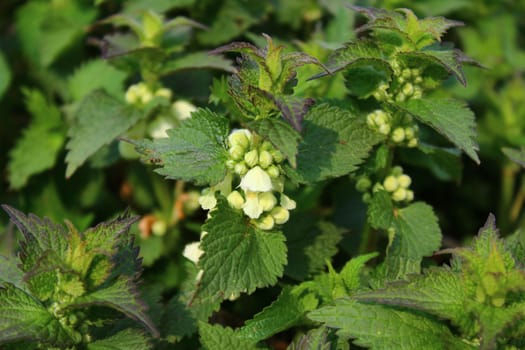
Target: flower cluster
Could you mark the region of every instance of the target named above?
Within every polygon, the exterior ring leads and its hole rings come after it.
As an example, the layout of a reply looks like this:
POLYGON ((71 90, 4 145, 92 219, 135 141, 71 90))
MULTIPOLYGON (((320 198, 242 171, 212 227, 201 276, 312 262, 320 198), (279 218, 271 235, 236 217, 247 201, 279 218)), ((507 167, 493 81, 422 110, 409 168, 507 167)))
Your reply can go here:
POLYGON ((139 106, 145 105, 151 101, 154 97, 162 97, 171 100, 172 96, 171 90, 167 88, 159 88, 154 91, 143 82, 141 82, 136 84, 129 86, 125 94, 125 99, 127 103, 139 106))
POLYGON ((412 190, 409 189, 412 182, 411 177, 403 173, 403 167, 397 166, 393 167, 389 175, 385 177, 383 181, 375 183, 372 187, 372 181, 367 177, 360 177, 356 184, 356 189, 361 192, 364 192, 363 199, 365 201, 369 201, 371 195, 369 191, 376 192, 380 190, 384 190, 390 194, 393 201, 398 202, 405 202, 403 203, 411 202, 414 198, 414 194, 412 190))
POLYGON ((408 115, 399 116, 395 116, 381 109, 377 109, 367 115, 367 125, 372 129, 381 134, 386 136, 394 143, 400 145, 405 145, 408 147, 416 147, 418 143, 417 135, 418 127, 413 121, 412 117, 408 115))
POLYGON ((421 74, 421 70, 417 68, 402 67, 397 61, 394 61, 390 63, 393 69, 395 78, 391 84, 385 83, 380 84, 373 95, 378 101, 394 102, 403 102, 410 99, 418 99, 422 97, 423 93, 423 89, 422 85, 423 81, 421 74))
POLYGON ((228 142, 230 158, 226 164, 231 172, 240 177, 240 183, 237 190, 231 191, 231 178, 227 178, 221 184, 203 190, 199 202, 203 209, 211 210, 216 206, 217 202, 215 195, 217 191, 226 196, 230 206, 238 210, 242 210, 245 215, 249 217, 254 225, 263 230, 270 230, 276 225, 284 224, 289 218, 289 210, 295 209, 296 203, 283 193, 284 189, 284 178, 282 171, 281 164, 284 158, 281 152, 275 149, 269 142, 264 140, 259 136, 245 129, 232 131, 228 138, 228 142))

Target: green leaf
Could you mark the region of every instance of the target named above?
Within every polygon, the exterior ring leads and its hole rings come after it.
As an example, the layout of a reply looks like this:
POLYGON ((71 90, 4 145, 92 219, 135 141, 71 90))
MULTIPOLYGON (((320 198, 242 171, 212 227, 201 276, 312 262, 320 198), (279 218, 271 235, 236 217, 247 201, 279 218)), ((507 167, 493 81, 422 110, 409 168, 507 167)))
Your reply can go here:
POLYGON ((232 65, 230 61, 221 56, 213 55, 203 52, 194 52, 181 57, 178 57, 171 59, 164 63, 160 74, 165 75, 174 73, 179 71, 193 69, 219 69, 233 74, 237 71, 232 65))
POLYGON ((70 177, 75 171, 80 166, 91 156, 103 146, 108 144, 126 131, 131 127, 139 120, 144 117, 144 112, 130 105, 126 105, 102 91, 95 91, 86 96, 80 103, 77 112, 74 125, 70 129, 70 139, 66 147, 68 151, 66 158, 67 165, 66 176, 70 177))
POLYGON ((279 119, 271 118, 266 118, 264 119, 257 120, 248 124, 249 128, 254 131, 265 139, 271 142, 289 161, 292 167, 296 167, 296 158, 300 136, 289 124, 279 119))
POLYGON ((111 285, 104 285, 97 290, 79 297, 67 307, 72 308, 82 308, 93 305, 100 305, 113 308, 123 313, 127 316, 143 324, 153 336, 158 336, 159 334, 146 312, 146 306, 139 298, 139 294, 135 285, 128 277, 121 276, 114 281, 111 285))
POLYGON ((0 284, 0 312, 2 316, 0 319, 0 343, 16 341, 20 340, 49 341, 53 341, 54 344, 71 345, 73 341, 57 319, 38 301, 20 289, 9 283, 0 284))
POLYGON ((17 265, 19 262, 17 258, 11 255, 7 256, 0 255, 0 284, 5 282, 13 284, 16 288, 22 288, 23 272, 17 265))
POLYGON ((348 299, 337 299, 334 306, 327 306, 311 312, 309 316, 312 320, 324 323, 330 327, 339 329, 338 334, 342 336, 347 336, 355 339, 354 344, 379 350, 404 349, 451 350, 476 349, 472 346, 468 345, 452 334, 446 325, 423 315, 381 305, 369 304, 364 304, 348 299))
POLYGON ((288 264, 285 270, 285 274, 297 280, 303 280, 309 276, 317 273, 324 269, 326 265, 326 261, 331 259, 338 251, 337 245, 343 237, 343 231, 339 228, 332 224, 327 222, 314 222, 303 217, 304 214, 300 214, 293 216, 283 229, 287 238, 288 256, 288 264))
POLYGON ((108 256, 113 256, 120 247, 124 241, 126 243, 129 237, 128 233, 131 225, 140 219, 136 216, 129 216, 126 212, 125 214, 110 221, 100 223, 94 227, 90 228, 83 233, 85 240, 86 250, 90 251, 93 250, 108 256))
POLYGON ((87 345, 87 350, 134 350, 132 349, 142 350, 153 349, 147 338, 143 333, 137 330, 132 329, 128 329, 121 331, 110 337, 92 342, 87 345))
POLYGON ((204 271, 199 292, 204 297, 221 295, 223 299, 242 292, 250 294, 257 288, 269 286, 276 283, 278 277, 282 276, 286 259, 286 248, 284 235, 280 232, 274 231, 263 231, 251 225, 248 218, 239 211, 230 207, 225 199, 220 199, 216 210, 211 213, 211 217, 205 224, 202 229, 209 233, 201 240, 201 248, 204 252, 199 261, 199 265, 204 271))
POLYGON ((37 90, 23 90, 25 97, 25 101, 26 107, 32 115, 32 120, 29 126, 24 130, 22 135, 17 141, 15 147, 9 152, 10 160, 8 166, 9 178, 10 186, 14 189, 19 189, 23 187, 31 176, 53 167, 55 163, 57 156, 60 151, 65 140, 65 133, 63 129, 60 111, 57 106, 47 100, 41 92, 37 90))
POLYGON ((369 222, 373 228, 389 229, 395 219, 394 212, 394 206, 390 196, 387 191, 381 190, 373 194, 372 199, 369 205, 367 214, 369 222))
POLYGON ((303 318, 307 312, 316 308, 318 304, 317 298, 300 285, 297 286, 284 288, 278 298, 270 305, 254 316, 253 319, 247 321, 243 327, 239 330, 238 335, 243 338, 257 342, 268 338, 273 335, 285 330, 298 324, 303 318))
MULTIPOLYGON (((298 338, 292 343, 288 346, 287 350, 329 350, 333 349, 332 344, 332 339, 329 339, 329 329, 323 326, 323 327, 316 328, 309 331, 305 334, 298 338)), ((337 339, 333 339, 336 343, 337 343, 337 339)))
POLYGON ((370 152, 373 146, 382 140, 382 136, 370 130, 366 125, 364 118, 359 118, 353 112, 325 104, 321 104, 313 107, 306 116, 304 122, 303 139, 299 146, 299 152, 297 158, 297 172, 302 181, 307 182, 320 181, 327 178, 343 176, 356 170, 358 166, 370 152))
POLYGON ((439 269, 435 268, 428 271, 423 275, 411 276, 410 281, 400 281, 392 284, 383 289, 353 295, 352 297, 363 302, 406 307, 412 309, 420 310, 437 316, 441 319, 447 319, 452 321, 456 325, 461 324, 462 318, 468 317, 464 309, 464 304, 466 296, 460 275, 447 269, 439 269))
POLYGON ((8 88, 10 84, 11 80, 11 71, 8 64, 6 59, 3 53, 0 50, 0 98, 1 98, 8 88))
POLYGON ((227 350, 238 349, 249 350, 256 349, 255 342, 245 339, 239 337, 237 332, 228 327, 223 327, 219 325, 211 325, 203 322, 199 322, 199 333, 201 342, 205 350, 227 350))
POLYGON ((341 270, 339 274, 345 286, 348 291, 352 291, 357 289, 361 286, 362 282, 361 275, 363 268, 368 261, 378 256, 378 253, 375 252, 367 254, 358 256, 349 260, 341 270))
POLYGON ((124 81, 127 75, 123 72, 116 69, 103 60, 92 60, 84 64, 75 70, 75 71, 68 79, 68 89, 73 99, 77 101, 80 100, 91 92, 99 89, 103 89, 112 96, 117 97, 124 95, 123 86, 124 81))
POLYGON ((523 167, 525 167, 525 147, 523 147, 519 149, 515 149, 504 147, 503 146, 502 151, 503 153, 514 162, 522 166, 523 167))
POLYGON ((56 60, 61 53, 62 53, 85 33, 85 26, 89 25, 95 18, 98 12, 92 7, 86 7, 77 2, 72 1, 56 2, 45 2, 33 1, 27 3, 19 8, 16 15, 16 23, 17 33, 27 57, 38 65, 43 66, 48 66, 56 60))
POLYGON ((200 109, 193 113, 191 118, 185 120, 179 127, 168 130, 169 138, 163 138, 152 141, 144 140, 138 143, 138 148, 144 155, 144 159, 162 164, 160 168, 155 171, 169 179, 179 179, 187 181, 192 181, 200 185, 209 184, 214 185, 221 181, 226 173, 226 162, 229 156, 226 145, 229 129, 228 120, 206 109, 200 109))
POLYGON ((404 103, 399 103, 398 106, 424 123, 429 125, 439 133, 446 137, 455 145, 464 151, 472 159, 479 164, 479 159, 477 154, 478 146, 475 141, 476 135, 476 126, 473 112, 461 102, 453 99, 434 98, 432 99, 411 99, 404 103))

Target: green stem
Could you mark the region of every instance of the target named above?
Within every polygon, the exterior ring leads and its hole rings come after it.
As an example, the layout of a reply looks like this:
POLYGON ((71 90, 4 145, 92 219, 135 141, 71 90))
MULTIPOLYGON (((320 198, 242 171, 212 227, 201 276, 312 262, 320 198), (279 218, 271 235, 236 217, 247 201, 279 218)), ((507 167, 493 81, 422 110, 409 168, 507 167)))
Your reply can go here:
POLYGON ((371 245, 375 246, 376 236, 376 231, 372 229, 372 228, 368 222, 367 220, 364 225, 362 233, 358 251, 358 255, 362 255, 368 253, 371 245))
POLYGON ((514 224, 519 217, 523 207, 523 205, 525 201, 525 178, 522 177, 519 190, 518 191, 514 198, 513 204, 512 204, 510 212, 510 224, 514 224))
POLYGON ((504 164, 501 170, 501 194, 499 206, 499 221, 500 229, 504 232, 506 232, 508 228, 510 216, 509 212, 510 212, 514 196, 515 185, 516 179, 516 175, 519 168, 513 163, 507 162, 509 163, 504 164))

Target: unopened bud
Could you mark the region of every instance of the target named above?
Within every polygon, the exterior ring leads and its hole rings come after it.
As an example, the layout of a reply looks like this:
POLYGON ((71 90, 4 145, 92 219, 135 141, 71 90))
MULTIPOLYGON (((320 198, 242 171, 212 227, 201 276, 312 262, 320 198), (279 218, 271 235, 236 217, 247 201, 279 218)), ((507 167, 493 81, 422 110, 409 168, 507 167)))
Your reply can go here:
POLYGON ((394 192, 392 194, 392 199, 397 202, 400 202, 405 200, 407 196, 407 190, 403 188, 399 188, 394 192))
POLYGON ((266 168, 273 164, 273 158, 269 151, 264 150, 260 152, 259 157, 259 163, 262 168, 266 168))
POLYGON ((257 223, 257 227, 261 229, 262 230, 271 230, 274 226, 275 223, 273 217, 270 215, 266 215, 260 219, 257 223))
POLYGON ((163 97, 169 100, 172 98, 172 92, 170 89, 166 88, 160 88, 155 91, 155 96, 162 97, 163 97))
POLYGON ((139 96, 135 85, 131 85, 127 90, 125 94, 125 99, 128 104, 136 104, 139 100, 140 97, 139 96))
POLYGON ((248 168, 244 162, 243 161, 235 164, 234 168, 234 172, 241 176, 245 175, 248 171, 248 168))
POLYGON ((229 149, 229 153, 232 159, 236 160, 240 160, 243 159, 245 152, 244 148, 243 148, 239 146, 234 146, 229 149))
POLYGON ((239 146, 245 149, 249 147, 252 136, 249 130, 245 129, 240 129, 232 132, 228 137, 228 139, 230 146, 239 146))
POLYGON ((407 83, 403 86, 402 91, 403 93, 408 96, 412 95, 414 92, 414 88, 412 84, 411 83, 407 83))
POLYGON ((409 148, 413 148, 418 146, 418 140, 417 138, 413 138, 408 141, 407 145, 409 148))
POLYGON ((156 220, 153 224, 151 229, 153 234, 158 236, 162 236, 166 233, 167 229, 167 225, 165 221, 163 220, 156 220))
POLYGON ((282 224, 286 223, 289 219, 289 211, 283 207, 277 206, 271 211, 271 214, 274 220, 275 224, 282 224))
POLYGON ((183 100, 178 100, 172 104, 172 110, 177 119, 182 120, 184 120, 190 118, 192 113, 196 111, 197 107, 191 103, 187 101, 183 100))
POLYGON ((405 132, 403 128, 399 127, 395 129, 394 130, 391 137, 392 141, 398 143, 402 142, 405 138, 405 132))
POLYGON ((237 162, 236 161, 232 159, 228 159, 226 162, 226 167, 229 169, 234 169, 237 162))
POLYGON ((273 192, 264 192, 259 194, 259 203, 263 210, 264 211, 269 211, 273 209, 277 203, 277 199, 276 198, 272 193, 273 192))
POLYGON ((400 92, 396 95, 395 100, 397 102, 404 102, 406 99, 406 95, 402 92, 400 92))
POLYGON ((411 190, 407 190, 406 193, 406 201, 412 201, 414 198, 414 192, 411 190))
POLYGON ((270 165, 266 170, 266 171, 271 178, 277 178, 280 176, 280 172, 277 166, 273 165, 270 165))
POLYGON ((395 176, 389 175, 391 176, 387 176, 383 182, 383 186, 385 190, 389 192, 393 192, 397 190, 399 186, 398 180, 397 180, 395 176))
POLYGON ((390 125, 388 124, 384 124, 380 126, 378 130, 380 134, 387 135, 390 133, 391 129, 390 125))
POLYGON ((272 144, 270 143, 272 142, 267 141, 263 141, 263 142, 260 148, 262 149, 260 150, 264 150, 269 151, 273 149, 274 148, 272 144))
POLYGON ((150 102, 153 98, 154 97, 151 91, 147 90, 143 92, 141 96, 141 102, 142 104, 146 104, 150 102))
POLYGON ((258 164, 258 160, 259 158, 257 150, 252 150, 244 154, 244 160, 246 164, 250 169, 258 164))
POLYGON ((198 200, 199 204, 201 205, 202 209, 207 210, 213 209, 216 206, 217 202, 214 191, 213 192, 210 188, 206 188, 202 190, 201 195, 198 200))
POLYGON ((198 262, 200 257, 203 253, 203 252, 200 248, 200 242, 193 242, 186 245, 183 252, 183 256, 195 263, 197 263, 198 262))
POLYGON ((404 188, 408 188, 409 187, 411 183, 411 179, 410 176, 406 175, 407 174, 403 174, 397 177, 397 182, 398 180, 399 186, 400 186, 404 188))
POLYGON ((413 128, 411 127, 406 127, 404 130, 406 139, 409 140, 415 137, 415 132, 413 128))
POLYGON ((371 187, 372 183, 368 177, 363 177, 359 178, 356 184, 356 189, 360 192, 364 192, 368 190, 371 187))
POLYGON ((237 191, 232 191, 227 197, 227 199, 230 205, 231 206, 236 209, 242 209, 243 206, 245 202, 243 196, 237 191))
POLYGON ((271 150, 270 153, 272 155, 273 159, 276 163, 281 163, 284 159, 283 153, 278 150, 271 150))

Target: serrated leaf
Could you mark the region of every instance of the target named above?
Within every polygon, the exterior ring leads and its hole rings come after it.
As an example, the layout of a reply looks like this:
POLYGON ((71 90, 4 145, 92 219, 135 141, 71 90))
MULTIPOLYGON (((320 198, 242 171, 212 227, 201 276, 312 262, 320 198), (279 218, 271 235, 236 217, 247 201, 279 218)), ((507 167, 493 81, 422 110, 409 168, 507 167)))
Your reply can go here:
POLYGON ((168 138, 157 139, 153 141, 145 140, 138 143, 138 149, 144 154, 144 158, 161 164, 161 168, 155 169, 158 173, 169 179, 179 179, 187 181, 193 181, 197 184, 216 184, 224 178, 226 171, 226 162, 228 158, 226 143, 229 130, 228 120, 206 109, 200 109, 193 113, 191 118, 185 120, 179 127, 168 130, 168 138))
POLYGON ((121 217, 118 217, 110 221, 100 223, 94 227, 90 228, 82 234, 85 238, 86 250, 90 251, 95 250, 100 253, 110 256, 114 254, 117 249, 117 244, 123 241, 126 242, 128 237, 128 232, 132 224, 138 221, 139 217, 126 214, 121 217))
POLYGON ((75 171, 79 167, 91 156, 103 146, 108 144, 126 131, 131 127, 139 120, 144 117, 144 112, 130 105, 127 105, 102 91, 94 91, 88 95, 80 102, 76 116, 74 125, 70 128, 70 139, 66 146, 68 153, 66 157, 67 166, 66 173, 66 177, 70 177, 75 171))
POLYGON ((232 62, 220 56, 211 55, 204 52, 194 52, 181 57, 176 57, 165 62, 160 73, 163 75, 171 74, 180 71, 192 69, 219 69, 231 73, 235 73, 236 69, 232 66, 232 62))
POLYGON ((428 125, 447 138, 455 145, 466 153, 472 159, 479 164, 479 158, 476 152, 479 148, 475 141, 476 135, 476 126, 473 113, 464 103, 452 99, 434 98, 432 99, 411 99, 404 103, 399 103, 398 106, 422 122, 428 125))
POLYGON ((8 64, 6 59, 3 53, 0 50, 0 99, 1 99, 4 93, 5 93, 9 86, 11 81, 11 71, 8 64))
POLYGON ((47 218, 42 219, 32 214, 26 215, 19 211, 7 205, 2 205, 2 207, 8 214, 12 222, 16 225, 23 235, 25 240, 21 245, 22 249, 20 255, 20 259, 22 262, 22 269, 26 272, 33 268, 35 264, 44 252, 51 251, 60 257, 64 257, 68 244, 67 238, 68 234, 64 226, 54 223, 47 218))
POLYGON ((159 334, 156 328, 146 313, 146 306, 139 298, 139 294, 135 285, 128 277, 123 276, 118 278, 110 285, 104 285, 97 290, 83 295, 75 299, 75 301, 69 304, 67 308, 81 308, 92 305, 100 305, 113 308, 123 313, 127 316, 143 324, 153 336, 158 336, 159 334))
POLYGON ((456 325, 461 324, 462 318, 467 317, 464 308, 464 304, 466 296, 460 275, 449 270, 436 268, 428 271, 423 275, 412 276, 408 281, 402 281, 390 284, 386 288, 353 295, 352 297, 360 301, 405 307, 420 310, 435 315, 442 319, 447 319, 452 321, 456 325))
POLYGON ((299 152, 297 158, 297 172, 304 182, 311 182, 320 181, 327 178, 342 176, 353 172, 369 153, 372 147, 381 141, 383 137, 371 131, 362 118, 358 118, 353 112, 325 104, 321 104, 313 107, 306 116, 304 122, 303 139, 299 146, 299 152))
POLYGON ((346 298, 336 300, 335 306, 327 306, 312 312, 308 315, 312 320, 324 323, 330 327, 339 329, 338 334, 354 338, 354 344, 379 350, 389 350, 393 349, 416 350, 422 349, 435 350, 459 350, 476 349, 472 346, 468 345, 453 335, 446 325, 423 315, 404 310, 391 308, 386 306, 373 304, 363 304, 346 298))
POLYGON ((153 349, 147 338, 143 333, 137 330, 131 329, 126 329, 121 331, 110 337, 92 342, 87 345, 88 350, 144 350, 153 349))
POLYGON ((288 263, 285 270, 285 274, 297 280, 303 280, 309 276, 317 273, 324 269, 326 265, 326 261, 331 259, 338 251, 337 245, 343 237, 343 231, 331 223, 325 222, 315 223, 303 217, 304 213, 297 216, 293 216, 283 228, 287 239, 288 255, 288 263))
POLYGON ((230 350, 235 349, 252 350, 256 349, 255 342, 245 339, 239 337, 236 331, 228 327, 223 327, 220 325, 211 325, 203 322, 199 322, 199 333, 201 342, 205 350, 230 350))
POLYGON ((301 132, 303 127, 303 121, 304 117, 310 108, 314 104, 314 100, 311 98, 303 98, 292 96, 282 95, 284 96, 273 96, 272 98, 274 102, 277 107, 281 112, 282 116, 293 128, 299 132, 301 132))
POLYGON ((246 321, 245 325, 238 331, 238 335, 243 338, 256 342, 266 339, 273 335, 292 327, 302 320, 306 312, 310 311, 316 308, 319 302, 315 295, 307 291, 300 285, 285 288, 274 302, 253 317, 253 319, 246 321))
POLYGON ((68 79, 68 89, 73 99, 78 101, 91 92, 99 89, 103 89, 111 95, 116 97, 124 95, 123 87, 123 83, 126 78, 127 74, 114 68, 105 61, 101 60, 92 60, 84 64, 75 70, 75 71, 68 79))
POLYGON ((240 212, 230 207, 226 200, 220 199, 216 210, 211 213, 211 217, 205 224, 202 230, 209 233, 203 237, 200 246, 204 253, 199 261, 199 265, 204 271, 198 294, 205 297, 220 295, 224 299, 231 295, 243 292, 250 294, 257 288, 273 285, 277 282, 278 277, 282 276, 286 259, 286 248, 284 235, 277 231, 263 231, 249 223, 249 219, 240 212))
POLYGON ((6 256, 0 255, 0 283, 9 283, 13 285, 18 288, 22 288, 23 272, 18 266, 18 259, 12 255, 6 256))
POLYGON ((298 151, 298 146, 300 135, 288 124, 281 120, 273 118, 266 118, 248 123, 249 128, 254 131, 265 139, 271 142, 289 161, 292 167, 296 167, 296 155, 298 151))
POLYGON ((394 206, 389 194, 385 191, 381 190, 373 194, 372 199, 368 207, 367 215, 369 222, 373 228, 389 229, 391 226, 395 218, 394 215, 394 206))
POLYGON ((357 289, 361 286, 361 272, 366 263, 370 260, 378 256, 378 253, 374 252, 369 254, 361 255, 356 257, 347 262, 341 270, 339 274, 348 292, 357 289))
POLYGON ((2 283, 0 286, 0 312, 2 316, 0 319, 0 343, 21 340, 48 341, 52 341, 57 345, 71 345, 73 341, 57 319, 37 300, 20 289, 9 283, 2 283))
POLYGON ((51 168, 55 163, 58 154, 65 140, 65 133, 62 126, 61 113, 57 106, 46 99, 44 95, 38 90, 28 90, 23 90, 25 98, 25 104, 32 117, 31 123, 23 132, 22 136, 18 139, 15 146, 10 152, 10 160, 8 166, 9 178, 10 186, 14 189, 19 189, 23 187, 31 176, 51 168))
POLYGON ((329 329, 323 326, 318 328, 313 329, 304 334, 288 346, 287 350, 328 350, 333 349, 331 340, 328 338, 329 334, 329 329))

